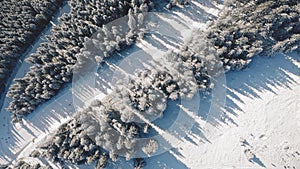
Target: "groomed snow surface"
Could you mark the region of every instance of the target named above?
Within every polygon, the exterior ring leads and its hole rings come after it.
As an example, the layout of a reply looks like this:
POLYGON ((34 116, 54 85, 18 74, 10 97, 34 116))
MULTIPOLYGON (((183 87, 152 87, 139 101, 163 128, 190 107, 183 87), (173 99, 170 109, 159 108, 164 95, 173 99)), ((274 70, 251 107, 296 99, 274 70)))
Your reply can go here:
MULTIPOLYGON (((194 126, 185 138, 181 138, 181 144, 176 145, 168 152, 147 159, 145 169, 183 169, 187 168, 198 169, 228 169, 235 168, 239 169, 280 168, 288 167, 296 169, 300 168, 300 73, 300 58, 298 53, 283 54, 279 53, 269 57, 256 56, 247 69, 239 71, 226 73, 226 78, 219 84, 220 90, 225 92, 215 92, 213 97, 222 100, 226 98, 225 103, 219 105, 217 114, 210 114, 212 102, 211 97, 201 98, 199 111, 193 122, 194 126)), ((48 134, 53 132, 63 123, 70 119, 76 110, 73 105, 72 89, 69 85, 59 95, 43 105, 19 123, 11 124, 10 114, 3 108, 0 114, 0 164, 12 163, 16 158, 23 158, 29 162, 33 160, 27 156, 34 150, 35 146, 45 140, 48 134)), ((179 30, 182 36, 180 41, 170 43, 161 38, 154 35, 138 43, 132 48, 126 51, 127 56, 139 50, 150 55, 156 50, 156 54, 170 48, 176 49, 188 35, 188 30, 197 27, 203 27, 209 17, 215 17, 219 9, 197 1, 193 1, 189 8, 172 11, 174 21, 183 27, 188 25, 187 29, 180 28, 179 30), (191 10, 198 14, 191 15, 191 10)), ((121 159, 114 164, 107 168, 132 168, 132 164, 121 159)), ((111 75, 102 73, 112 71, 109 63, 101 69, 103 84, 111 75)), ((74 168, 86 168, 86 166, 74 166, 74 168)), ((109 91, 107 86, 102 89, 109 91)), ((110 60, 112 66, 115 60, 110 60)), ((173 27, 175 23, 169 22, 173 27)))

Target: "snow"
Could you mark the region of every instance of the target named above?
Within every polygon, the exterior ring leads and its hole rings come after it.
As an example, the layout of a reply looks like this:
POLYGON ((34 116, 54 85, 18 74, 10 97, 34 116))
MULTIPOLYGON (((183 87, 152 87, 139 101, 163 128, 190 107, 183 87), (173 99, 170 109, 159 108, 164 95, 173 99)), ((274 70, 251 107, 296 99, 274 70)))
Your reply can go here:
POLYGON ((276 54, 270 58, 256 57, 246 70, 237 72, 230 72, 226 75, 227 81, 226 87, 227 91, 226 94, 227 100, 225 106, 225 113, 231 116, 234 122, 223 123, 221 120, 219 125, 211 126, 208 120, 206 125, 200 129, 202 133, 193 132, 189 136, 192 140, 185 140, 183 144, 164 154, 148 159, 146 169, 156 168, 213 168, 282 168, 285 166, 296 167, 300 167, 300 144, 299 117, 300 111, 299 107, 300 79, 299 55, 292 53, 287 55, 283 54, 276 54), (250 150, 256 158, 249 162, 245 153, 246 148, 250 150), (245 140, 247 144, 241 144, 245 140))
MULTIPOLYGON (((300 167, 300 130, 300 84, 300 65, 299 54, 294 53, 286 54, 278 53, 271 57, 264 57, 256 56, 247 69, 236 72, 227 72, 226 77, 221 77, 220 83, 216 85, 216 91, 213 97, 200 97, 200 109, 197 115, 185 112, 193 118, 193 127, 185 138, 177 138, 168 133, 164 133, 174 148, 162 154, 146 159, 146 169, 161 169, 166 168, 183 169, 188 168, 195 169, 218 168, 222 169, 231 168, 271 168, 282 168, 286 166, 300 167), (251 162, 247 159, 253 157, 251 162)), ((4 110, 10 100, 5 100, 0 116, 0 129, 1 133, 0 144, 0 164, 11 163, 17 158, 25 158, 29 161, 28 155, 38 144, 42 142, 63 123, 69 120, 78 109, 74 103, 73 86, 69 85, 57 96, 44 104, 20 123, 12 124, 10 114, 4 110)), ((131 48, 121 53, 118 59, 110 59, 100 68, 96 83, 97 90, 92 90, 86 95, 75 95, 78 104, 87 105, 93 97, 101 98, 110 93, 113 87, 114 81, 112 77, 117 76, 114 71, 128 69, 121 65, 123 57, 129 57, 138 51, 143 52, 143 56, 154 58, 163 54, 170 48, 176 50, 187 39, 191 29, 196 28, 205 29, 205 23, 216 17, 222 7, 203 1, 192 1, 191 6, 169 13, 175 17, 171 18, 160 17, 163 21, 168 22, 179 34, 177 39, 171 39, 154 33, 131 48)), ((108 168, 132 168, 132 164, 121 158, 116 163, 110 164, 108 168)), ((22 77, 28 68, 25 64, 19 70, 17 77, 22 77)), ((163 120, 156 122, 153 126, 168 124, 163 120)), ((78 168, 87 168, 83 164, 78 168)), ((42 42, 36 42, 37 46, 42 42)), ((138 52, 136 56, 142 54, 138 52)))

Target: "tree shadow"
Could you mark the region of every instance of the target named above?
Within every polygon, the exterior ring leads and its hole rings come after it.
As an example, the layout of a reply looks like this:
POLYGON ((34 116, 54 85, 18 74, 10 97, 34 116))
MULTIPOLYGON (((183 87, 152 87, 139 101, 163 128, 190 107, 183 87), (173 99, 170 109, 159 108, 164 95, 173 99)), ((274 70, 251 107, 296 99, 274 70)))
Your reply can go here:
MULTIPOLYGON (((189 135, 190 138, 194 134, 198 135, 198 141, 201 138, 207 138, 206 142, 199 141, 197 145, 208 143, 213 137, 209 134, 219 130, 220 125, 231 125, 233 124, 238 126, 238 122, 235 122, 231 117, 235 116, 236 117, 243 113, 247 113, 239 105, 247 104, 243 101, 245 97, 252 99, 261 99, 261 94, 265 92, 271 92, 276 94, 277 89, 284 88, 292 90, 292 86, 299 85, 300 82, 296 80, 300 75, 299 58, 299 53, 292 53, 286 54, 278 53, 271 57, 264 57, 256 56, 247 68, 241 71, 232 71, 227 73, 226 76, 227 82, 225 87, 226 89, 226 102, 217 114, 211 113, 206 109, 207 114, 203 113, 198 113, 199 117, 205 118, 207 124, 205 125, 197 124, 197 120, 195 125, 196 131, 189 135), (211 131, 208 135, 206 131, 208 129, 211 131)), ((263 167, 267 167, 257 156, 251 161, 263 167)), ((193 142, 197 142, 194 139, 193 142)))
MULTIPOLYGON (((276 94, 277 89, 282 88, 292 89, 292 87, 300 83, 297 79, 300 75, 300 64, 299 53, 290 53, 286 54, 278 53, 271 57, 262 57, 258 56, 254 57, 248 68, 241 71, 231 71, 226 74, 227 83, 224 87, 226 90, 226 100, 225 104, 217 106, 216 114, 209 112, 213 103, 211 101, 213 95, 202 95, 206 97, 202 100, 203 105, 201 105, 198 114, 198 118, 206 120, 206 124, 193 117, 191 123, 194 123, 194 127, 188 133, 184 140, 196 146, 200 146, 203 144, 210 144, 210 140, 216 138, 210 135, 210 134, 218 130, 223 125, 231 125, 233 124, 238 126, 238 122, 233 121, 232 115, 238 117, 240 113, 249 113, 244 111, 239 105, 247 104, 243 101, 245 97, 252 99, 261 99, 261 94, 265 92, 271 92, 276 94), (207 129, 209 129, 211 133, 206 133, 207 129)), ((166 164, 166 166, 172 165, 174 158, 178 161, 186 161, 183 159, 190 158, 171 153, 171 150, 156 157, 151 157, 151 168, 152 165, 156 166, 155 162, 162 164, 166 164), (157 159, 161 158, 161 160, 157 159)), ((266 167, 263 161, 257 157, 255 155, 251 162, 256 164, 262 167, 266 167)), ((185 163, 183 168, 187 168, 185 163)), ((180 166, 181 164, 176 164, 180 166)))
POLYGON ((255 155, 254 156, 251 160, 250 162, 256 163, 257 164, 262 167, 266 168, 266 167, 262 161, 255 155))
POLYGON ((180 156, 182 159, 182 155, 178 155, 171 150, 167 152, 166 153, 151 157, 151 161, 150 158, 146 160, 146 167, 145 165, 144 169, 152 169, 154 168, 157 169, 188 169, 188 166, 187 166, 178 159, 180 156))
MULTIPOLYGON (((239 105, 245 104, 240 96, 247 97, 253 99, 261 99, 260 94, 267 91, 276 94, 276 89, 281 87, 291 89, 291 87, 295 85, 299 85, 299 82, 296 81, 295 77, 300 75, 300 69, 292 61, 292 60, 296 61, 299 56, 294 53, 286 54, 277 53, 273 56, 268 58, 264 57, 256 56, 247 68, 241 71, 231 71, 226 74, 226 86, 223 88, 226 88, 226 100, 225 104, 221 108, 219 114, 209 114, 214 116, 211 120, 216 119, 222 123, 226 123, 225 120, 226 120, 237 125, 230 117, 239 115, 239 113, 246 113, 239 105)), ((201 116, 206 117, 202 112, 201 116)), ((217 125, 215 122, 211 124, 217 125)))
POLYGON ((230 97, 227 97, 228 102, 225 107, 234 110, 242 110, 237 104, 246 104, 242 100, 238 95, 246 96, 252 99, 260 99, 260 93, 267 91, 277 94, 275 90, 281 87, 291 89, 291 87, 300 83, 295 80, 295 76, 300 76, 300 71, 299 69, 292 60, 297 60, 298 56, 293 53, 285 54, 277 53, 273 56, 268 58, 256 56, 247 68, 241 72, 231 72, 227 74, 227 95, 230 97))
POLYGON ((210 1, 206 1, 198 0, 190 3, 184 8, 183 9, 179 8, 175 8, 172 10, 172 14, 176 16, 177 15, 176 19, 177 18, 180 18, 179 14, 184 16, 185 17, 189 18, 190 21, 194 21, 200 23, 205 23, 208 21, 216 19, 216 16, 213 15, 209 13, 202 8, 201 8, 200 4, 201 5, 204 7, 210 8, 212 9, 219 10, 217 6, 216 6, 210 1))

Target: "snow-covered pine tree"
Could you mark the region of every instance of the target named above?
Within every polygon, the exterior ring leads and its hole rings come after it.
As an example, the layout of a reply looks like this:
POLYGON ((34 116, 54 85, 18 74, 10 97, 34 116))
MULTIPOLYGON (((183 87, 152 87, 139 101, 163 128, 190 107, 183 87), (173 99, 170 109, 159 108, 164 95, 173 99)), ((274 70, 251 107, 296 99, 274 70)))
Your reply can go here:
POLYGON ((75 0, 68 1, 71 9, 71 12, 59 18, 59 23, 53 27, 52 33, 48 36, 46 42, 41 44, 36 53, 32 54, 27 60, 33 64, 29 72, 24 76, 25 81, 20 81, 13 84, 8 93, 9 97, 13 95, 13 100, 10 104, 8 110, 14 114, 25 115, 33 111, 40 103, 50 99, 64 86, 62 85, 57 85, 53 88, 49 88, 49 82, 56 81, 62 84, 71 81, 75 63, 78 59, 80 63, 85 64, 90 63, 90 61, 95 61, 95 57, 97 56, 97 61, 102 61, 101 56, 109 56, 116 50, 121 49, 127 45, 131 45, 134 41, 135 33, 128 34, 123 37, 115 37, 115 40, 106 42, 104 46, 100 41, 100 49, 104 48, 103 53, 95 55, 93 52, 91 56, 85 54, 76 56, 84 46, 85 38, 92 35, 104 25, 118 18, 127 14, 129 10, 135 7, 147 6, 151 1, 142 1, 142 3, 138 2, 133 6, 125 0, 117 1, 96 1, 90 4, 91 0, 79 3, 75 0), (25 90, 29 91, 33 90, 31 83, 39 84, 42 88, 28 97, 29 100, 22 99, 26 94, 25 90), (55 72, 48 72, 49 64, 57 69, 55 72), (18 86, 28 86, 24 88, 18 86), (48 77, 48 79, 43 79, 44 77, 48 77), (24 106, 26 107, 22 110, 21 110, 24 106))

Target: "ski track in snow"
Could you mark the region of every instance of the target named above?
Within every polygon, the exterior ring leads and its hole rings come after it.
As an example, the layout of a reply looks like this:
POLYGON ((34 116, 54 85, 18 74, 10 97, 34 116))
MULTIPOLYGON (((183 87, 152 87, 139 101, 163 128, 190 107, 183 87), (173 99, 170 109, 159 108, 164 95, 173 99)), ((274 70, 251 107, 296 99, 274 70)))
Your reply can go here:
MULTIPOLYGON (((236 168, 240 169, 245 168, 281 168, 288 166, 300 167, 300 147, 299 143, 300 113, 299 95, 300 91, 300 62, 298 54, 292 53, 290 54, 277 54, 270 58, 256 56, 247 69, 236 72, 230 72, 226 74, 226 103, 222 113, 227 114, 224 118, 216 117, 208 118, 205 124, 201 124, 202 117, 195 121, 195 126, 182 143, 165 153, 145 160, 147 164, 145 169, 167 169, 171 168, 178 169, 190 168, 194 169, 217 168, 236 168), (247 158, 247 149, 256 155, 250 163, 247 158)), ((10 162, 17 158, 27 157, 37 144, 45 139, 49 133, 53 132, 63 123, 71 118, 76 109, 73 105, 72 87, 70 84, 57 96, 44 104, 20 123, 11 124, 10 114, 2 109, 1 116, 0 164, 10 162)), ((193 0, 191 6, 173 11, 175 23, 184 27, 188 25, 192 27, 202 27, 208 19, 217 16, 218 9, 211 4, 193 0), (191 15, 190 11, 195 14, 191 15)), ((151 55, 159 50, 163 53, 165 48, 175 48, 178 44, 168 43, 154 35, 152 37, 137 43, 135 47, 125 51, 130 54, 140 49, 151 55), (156 44, 163 44, 162 47, 156 44)), ((114 65, 118 62, 111 59, 112 64, 106 63, 100 71, 102 76, 98 80, 98 85, 102 87, 100 98, 108 94, 111 89, 110 80, 114 65)), ((110 164, 109 168, 132 168, 132 163, 119 159, 116 163, 110 164)), ((85 101, 99 92, 91 89, 86 96, 75 96, 85 101)), ((186 38, 189 32, 181 29, 183 35, 182 40, 186 38)), ((19 73, 28 68, 21 66, 19 73)), ((201 107, 205 110, 209 110, 209 107, 201 107)), ((208 103, 206 98, 201 102, 208 103)), ((83 164, 80 168, 87 168, 83 164)))

